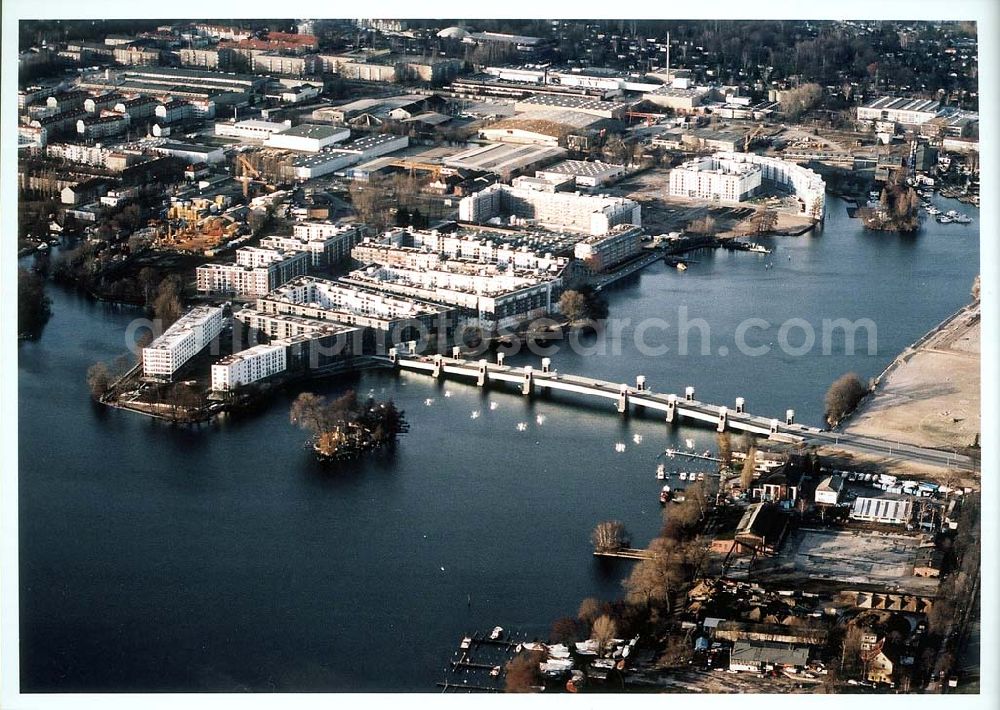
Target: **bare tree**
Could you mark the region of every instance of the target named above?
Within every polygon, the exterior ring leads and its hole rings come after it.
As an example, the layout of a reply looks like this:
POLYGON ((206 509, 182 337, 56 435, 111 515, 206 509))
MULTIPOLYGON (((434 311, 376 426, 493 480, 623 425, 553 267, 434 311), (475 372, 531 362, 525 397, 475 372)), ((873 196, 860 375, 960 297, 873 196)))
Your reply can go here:
POLYGON ((96 362, 87 370, 87 383, 93 399, 99 399, 107 393, 110 387, 110 378, 107 366, 102 362, 96 362))
POLYGON ((629 542, 629 536, 623 524, 619 521, 606 521, 597 525, 592 534, 592 540, 595 550, 599 552, 604 552, 615 551, 628 546, 629 542))
POLYGON ((578 612, 578 619, 589 626, 601 613, 602 604, 598 599, 591 597, 587 597, 581 603, 578 612))
POLYGON ((549 638, 551 643, 562 643, 564 644, 576 642, 580 636, 580 628, 577 620, 570 617, 562 617, 553 622, 550 631, 549 638))
POLYGON ((756 234, 761 235, 769 233, 777 226, 778 219, 778 215, 776 211, 771 209, 763 209, 758 211, 750 218, 750 222, 753 227, 756 234))
POLYGON ((825 397, 825 419, 831 426, 835 426, 848 414, 854 410, 866 393, 866 388, 857 374, 852 372, 841 376, 829 388, 825 397))
POLYGON ((599 653, 603 652, 614 638, 617 632, 617 627, 614 620, 609 615, 602 615, 595 620, 592 631, 591 638, 597 642, 599 653))
POLYGON ((578 321, 586 315, 587 304, 584 295, 578 291, 574 290, 566 290, 561 295, 559 301, 559 311, 572 323, 578 321))
POLYGON ((747 453, 741 473, 740 480, 741 488, 745 491, 749 491, 752 485, 754 479, 756 460, 756 449, 751 446, 747 453))
POLYGON ((181 286, 179 277, 171 275, 161 281, 157 291, 157 295, 153 303, 154 316, 161 321, 164 328, 168 327, 180 317, 183 307, 181 300, 181 286))
POLYGON ((311 392, 302 392, 294 401, 290 410, 290 422, 295 424, 317 435, 325 431, 329 425, 329 420, 326 399, 311 392))
POLYGON ((525 653, 521 653, 507 663, 505 671, 505 692, 512 693, 524 693, 537 692, 542 685, 542 678, 539 665, 544 659, 544 654, 538 650, 525 653))
POLYGON ((723 466, 729 467, 732 462, 732 441, 730 433, 727 431, 719 432, 716 437, 719 451, 719 457, 723 466))

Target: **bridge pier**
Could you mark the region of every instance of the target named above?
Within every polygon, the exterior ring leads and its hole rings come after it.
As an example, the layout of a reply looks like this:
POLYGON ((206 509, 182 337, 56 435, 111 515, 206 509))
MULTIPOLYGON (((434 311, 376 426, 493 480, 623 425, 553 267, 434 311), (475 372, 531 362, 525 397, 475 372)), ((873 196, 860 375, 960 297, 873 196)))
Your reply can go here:
POLYGON ((551 358, 546 357, 542 359, 542 373, 550 373, 551 369, 551 358))
POLYGON ((433 359, 434 367, 432 373, 432 377, 439 379, 443 376, 443 366, 442 362, 443 358, 440 354, 435 354, 433 359))
POLYGON ((774 434, 778 432, 779 424, 779 419, 772 419, 770 423, 770 434, 774 434))
POLYGON ((488 364, 486 359, 481 359, 478 363, 477 385, 481 387, 485 386, 488 378, 488 364))
POLYGON ((416 340, 411 340, 406 343, 407 347, 407 351, 409 355, 416 355, 416 340))
POLYGON ((624 414, 628 412, 629 396, 627 385, 621 384, 619 394, 617 405, 617 409, 620 414, 624 414))
POLYGON ((461 359, 462 355, 461 350, 461 346, 454 346, 452 349, 452 358, 457 360, 461 359))
POLYGON ((795 413, 793 409, 787 409, 786 412, 786 424, 790 425, 794 423, 794 419, 795 413))
POLYGON ((398 366, 399 358, 398 352, 396 347, 390 347, 388 353, 389 359, 393 366, 398 366))
POLYGON ((676 411, 676 395, 670 394, 668 398, 666 413, 666 423, 673 423, 676 411))
POLYGON ((726 428, 727 424, 728 409, 724 406, 719 406, 719 417, 717 425, 717 432, 724 432, 726 428))
POLYGON ((685 401, 694 401, 695 389, 693 386, 687 386, 685 390, 685 401))
POLYGON ((636 389, 639 391, 647 391, 646 380, 646 376, 640 375, 636 377, 636 389))
POLYGON ((525 366, 524 371, 524 375, 522 383, 522 395, 529 396, 533 394, 534 386, 534 380, 532 366, 525 366))
POLYGON ((742 397, 737 397, 735 401, 736 409, 736 413, 741 414, 745 413, 745 399, 742 397))
POLYGON ((503 352, 499 350, 496 354, 497 363, 500 367, 504 365, 504 360, 505 356, 503 352))

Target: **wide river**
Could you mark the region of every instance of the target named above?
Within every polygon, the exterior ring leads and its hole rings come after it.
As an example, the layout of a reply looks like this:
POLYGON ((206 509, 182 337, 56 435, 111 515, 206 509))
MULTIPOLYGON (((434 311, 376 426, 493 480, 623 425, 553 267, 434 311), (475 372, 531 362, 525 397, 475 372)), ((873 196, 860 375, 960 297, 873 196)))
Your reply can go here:
MULTIPOLYGON (((89 401, 84 372, 97 359, 111 360, 123 351, 125 326, 139 314, 50 287, 54 313, 40 340, 19 346, 19 449, 21 672, 23 692, 148 691, 433 691, 463 633, 499 626, 544 637, 553 619, 574 614, 583 597, 616 598, 629 564, 599 564, 592 559, 589 533, 600 520, 620 519, 640 546, 656 534, 662 521, 654 470, 662 448, 692 438, 698 451, 715 447, 711 428, 670 428, 656 418, 620 418, 611 405, 523 398, 514 391, 481 391, 470 385, 378 371, 309 387, 332 397, 348 388, 395 398, 412 426, 395 448, 331 472, 320 467, 303 446, 305 435, 287 421, 292 392, 256 415, 193 429, 172 428, 139 415, 95 406, 89 401)), ((583 354, 564 347, 552 358, 557 369, 622 382, 644 373, 653 389, 677 392, 692 384, 702 401, 729 403, 743 395, 750 410, 776 417, 793 407, 800 422, 821 424, 824 391, 844 371, 874 376, 904 347, 967 301, 979 263, 977 209, 935 197, 937 205, 973 215, 973 225, 927 223, 916 237, 864 232, 839 199, 829 199, 826 226, 804 236, 763 239, 773 254, 699 252, 685 273, 658 263, 607 291, 612 318, 631 320, 583 354), (823 353, 822 320, 841 318, 875 322, 877 347, 870 355, 863 328, 850 355, 842 335, 823 353), (816 344, 805 356, 794 353, 806 337, 799 322, 782 349, 778 327, 795 317, 815 328, 816 344), (706 322, 709 354, 703 355, 698 325, 688 334, 688 355, 680 355, 677 326, 681 316, 706 322), (768 348, 761 356, 741 353, 736 330, 747 318, 762 318, 745 335, 746 346, 768 348), (636 328, 649 346, 668 345, 665 355, 637 345, 636 328)), ((535 355, 518 355, 510 363, 539 363, 535 355)))

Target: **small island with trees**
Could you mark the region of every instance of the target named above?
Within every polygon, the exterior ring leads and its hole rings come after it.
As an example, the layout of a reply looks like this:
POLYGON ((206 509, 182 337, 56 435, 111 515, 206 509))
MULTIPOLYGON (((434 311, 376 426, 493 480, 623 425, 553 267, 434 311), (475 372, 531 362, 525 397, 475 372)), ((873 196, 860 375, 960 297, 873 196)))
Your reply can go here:
POLYGON ((865 229, 876 231, 913 232, 920 228, 920 210, 919 199, 914 189, 901 181, 897 181, 886 185, 880 193, 879 205, 875 207, 864 207, 858 210, 858 214, 861 219, 865 229))
POLYGON ((354 390, 350 390, 330 403, 325 398, 310 392, 304 392, 298 395, 290 409, 290 421, 313 434, 309 443, 321 461, 334 461, 355 457, 363 452, 394 443, 398 435, 408 430, 403 412, 397 408, 392 400, 380 402, 370 397, 361 402, 354 390))

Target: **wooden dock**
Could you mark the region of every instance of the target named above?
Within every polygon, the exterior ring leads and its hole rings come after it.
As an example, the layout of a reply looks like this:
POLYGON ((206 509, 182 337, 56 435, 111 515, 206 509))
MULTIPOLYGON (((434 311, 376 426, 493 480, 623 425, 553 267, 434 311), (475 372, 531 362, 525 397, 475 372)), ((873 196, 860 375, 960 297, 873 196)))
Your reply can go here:
POLYGON ((478 631, 463 638, 459 646, 445 669, 445 678, 436 684, 444 692, 504 692, 506 665, 517 654, 523 639, 519 639, 516 635, 504 632, 496 639, 478 631))
POLYGON ((622 548, 617 550, 601 551, 594 551, 594 556, 599 557, 604 557, 636 560, 653 559, 657 555, 648 549, 630 548, 622 548))

